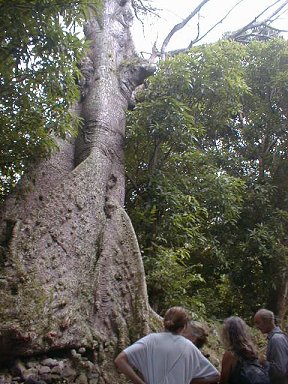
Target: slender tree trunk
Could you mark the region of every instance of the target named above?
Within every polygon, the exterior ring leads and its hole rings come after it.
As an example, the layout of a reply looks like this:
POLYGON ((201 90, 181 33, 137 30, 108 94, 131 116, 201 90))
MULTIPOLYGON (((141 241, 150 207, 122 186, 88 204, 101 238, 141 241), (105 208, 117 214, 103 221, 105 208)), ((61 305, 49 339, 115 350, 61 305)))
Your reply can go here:
POLYGON ((282 285, 278 291, 278 297, 277 304, 276 313, 279 319, 280 325, 284 328, 286 327, 285 331, 288 331, 287 325, 287 321, 288 301, 288 281, 283 281, 282 285))
POLYGON ((59 142, 59 151, 45 162, 35 165, 23 179, 15 194, 7 199, 0 212, 1 263, 0 268, 0 360, 4 362, 17 356, 26 356, 57 351, 73 351, 72 357, 89 370, 98 373, 91 382, 111 383, 116 374, 112 363, 115 353, 133 340, 148 332, 151 313, 148 303, 143 267, 138 245, 131 223, 123 208, 124 194, 124 175, 123 150, 125 123, 125 113, 132 91, 149 74, 149 70, 142 65, 135 55, 129 29, 132 18, 129 1, 105 0, 102 15, 91 18, 86 28, 86 35, 92 42, 90 54, 82 63, 85 80, 82 85, 82 99, 78 109, 83 119, 83 125, 76 142, 59 142), (85 351, 85 358, 81 359, 81 352, 85 351))

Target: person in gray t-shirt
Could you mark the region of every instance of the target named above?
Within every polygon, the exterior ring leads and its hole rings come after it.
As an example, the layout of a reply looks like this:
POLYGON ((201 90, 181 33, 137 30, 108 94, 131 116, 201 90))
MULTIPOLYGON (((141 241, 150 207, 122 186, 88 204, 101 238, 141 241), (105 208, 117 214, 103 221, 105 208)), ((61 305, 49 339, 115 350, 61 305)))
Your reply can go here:
POLYGON ((254 316, 254 321, 256 326, 263 334, 267 334, 267 345, 266 358, 270 365, 269 372, 272 384, 288 384, 288 337, 279 327, 275 325, 275 320, 274 313, 268 310, 264 309, 260 309, 254 316))
POLYGON ((115 364, 118 370, 123 373, 135 384, 183 384, 217 383, 219 379, 219 373, 216 369, 202 354, 192 342, 181 335, 186 326, 189 319, 187 311, 183 308, 179 307, 172 307, 166 313, 164 317, 164 332, 152 333, 140 339, 120 353, 115 360, 115 364), (141 373, 142 377, 136 373, 135 369, 141 373))

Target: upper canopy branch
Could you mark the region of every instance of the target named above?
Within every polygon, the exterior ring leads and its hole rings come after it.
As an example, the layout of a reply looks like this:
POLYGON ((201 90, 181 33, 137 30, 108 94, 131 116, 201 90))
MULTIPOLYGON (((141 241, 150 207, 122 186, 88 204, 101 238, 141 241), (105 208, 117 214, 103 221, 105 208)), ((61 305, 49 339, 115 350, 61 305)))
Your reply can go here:
POLYGON ((270 24, 276 20, 280 16, 281 12, 286 5, 288 4, 288 0, 285 0, 283 4, 282 4, 274 11, 267 17, 263 20, 261 21, 257 21, 258 19, 272 7, 281 1, 282 0, 278 0, 273 3, 273 4, 269 6, 265 9, 259 14, 250 22, 246 25, 245 26, 229 35, 228 37, 233 40, 236 40, 243 36, 248 30, 252 30, 259 27, 264 26, 269 27, 270 29, 270 24))
MULTIPOLYGON (((243 41, 244 37, 246 38, 250 36, 256 37, 259 36, 259 38, 264 37, 263 33, 263 29, 279 32, 284 32, 284 30, 278 29, 271 25, 274 22, 284 13, 287 12, 287 8, 288 0, 276 0, 264 9, 247 24, 236 31, 226 35, 226 38, 234 40, 243 41), (271 9, 274 9, 268 16, 261 20, 259 19, 271 9), (275 6, 280 3, 279 7, 274 10, 275 6), (257 28, 259 28, 258 35, 257 32, 257 28)), ((203 6, 211 0, 203 0, 184 20, 173 27, 164 40, 160 51, 160 55, 163 60, 167 47, 171 39, 177 31, 181 30, 191 19, 199 13, 203 6)), ((245 0, 238 0, 234 6, 230 8, 228 12, 204 33, 200 34, 200 25, 199 20, 197 26, 197 36, 189 43, 188 47, 175 50, 169 52, 170 55, 174 55, 188 50, 196 43, 200 41, 205 37, 228 17, 231 12, 245 0)), ((269 34, 265 36, 269 39, 269 34)))
MULTIPOLYGON (((206 32, 201 36, 200 37, 198 32, 197 38, 191 41, 187 49, 191 49, 193 45, 201 40, 205 37, 214 29, 226 19, 229 15, 243 0, 239 0, 225 15, 224 17, 217 22, 206 32)), ((200 29, 199 25, 198 27, 198 31, 200 29)))
POLYGON ((210 1, 211 0, 203 0, 184 20, 180 23, 175 25, 169 33, 164 40, 160 51, 162 56, 164 55, 166 48, 172 37, 176 32, 184 27, 201 9, 204 5, 210 1))

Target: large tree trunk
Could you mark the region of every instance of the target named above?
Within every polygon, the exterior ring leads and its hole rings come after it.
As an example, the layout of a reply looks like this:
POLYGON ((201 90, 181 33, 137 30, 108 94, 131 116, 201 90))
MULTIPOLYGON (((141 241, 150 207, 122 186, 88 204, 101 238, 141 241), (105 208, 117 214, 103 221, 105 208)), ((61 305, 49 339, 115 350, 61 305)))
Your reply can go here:
MULTIPOLYGON (((131 223, 123 208, 124 194, 124 178, 123 147, 125 123, 125 113, 131 93, 147 74, 147 70, 136 60, 129 30, 130 23, 132 18, 129 1, 117 0, 105 0, 103 15, 92 17, 86 29, 86 35, 92 41, 91 52, 83 62, 83 71, 86 75, 82 90, 82 100, 78 109, 83 119, 83 127, 76 142, 59 142, 60 150, 47 161, 34 166, 30 173, 24 177, 15 194, 6 201, 0 212, 1 263, 0 268, 0 358, 3 364, 17 356, 27 356, 46 353, 49 357, 62 356, 72 350, 72 358, 91 373, 87 376, 91 383, 102 382, 111 383, 116 374, 113 365, 113 357, 117 351, 149 330, 150 309, 148 304, 143 266, 136 238, 131 223)), ((70 382, 77 380, 71 373, 70 382)), ((24 371, 18 366, 18 375, 24 371)))

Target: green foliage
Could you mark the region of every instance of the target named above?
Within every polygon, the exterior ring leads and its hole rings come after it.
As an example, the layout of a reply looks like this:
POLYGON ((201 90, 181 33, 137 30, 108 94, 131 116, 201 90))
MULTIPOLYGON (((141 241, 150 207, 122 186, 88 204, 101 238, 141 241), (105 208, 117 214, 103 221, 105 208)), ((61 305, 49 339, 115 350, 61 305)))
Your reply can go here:
POLYGON ((288 94, 287 41, 276 39, 266 43, 252 42, 246 46, 233 42, 225 42, 194 48, 188 54, 180 55, 161 64, 155 76, 147 81, 147 87, 138 96, 139 101, 134 111, 129 113, 126 148, 127 186, 126 205, 140 242, 147 274, 148 290, 152 304, 158 311, 176 303, 184 303, 194 309, 205 307, 207 315, 222 318, 233 313, 250 318, 252 312, 260 306, 269 305, 273 310, 283 283, 287 277, 287 182, 287 98, 288 94))
POLYGON ((87 2, 78 0, 50 0, 16 1, 12 0, 0 2, 0 82, 1 86, 0 97, 1 117, 0 115, 1 137, 0 150, 1 154, 0 171, 1 182, 0 195, 6 195, 32 159, 47 155, 54 147, 53 135, 63 137, 67 134, 74 134, 77 123, 76 117, 69 113, 69 109, 78 97, 78 88, 75 80, 80 76, 79 70, 76 64, 83 54, 84 43, 75 31, 84 22, 88 9, 87 2))
POLYGON ((188 255, 187 250, 181 249, 174 250, 163 247, 159 247, 155 248, 156 254, 155 258, 148 258, 145 264, 147 269, 151 271, 147 277, 148 291, 149 297, 152 302, 154 307, 160 315, 163 315, 167 308, 171 306, 181 305, 188 308, 198 314, 203 310, 203 305, 197 298, 192 296, 193 289, 198 286, 203 282, 203 278, 201 276, 196 270, 196 266, 187 265, 185 260, 188 255))

